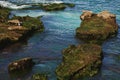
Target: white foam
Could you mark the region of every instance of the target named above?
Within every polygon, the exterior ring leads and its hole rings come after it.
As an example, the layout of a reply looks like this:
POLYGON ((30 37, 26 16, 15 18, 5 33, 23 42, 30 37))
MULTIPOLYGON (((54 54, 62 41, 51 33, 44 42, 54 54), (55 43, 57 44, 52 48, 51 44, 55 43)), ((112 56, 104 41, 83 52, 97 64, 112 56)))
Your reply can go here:
POLYGON ((12 9, 17 9, 28 8, 32 6, 30 5, 21 5, 19 6, 9 2, 5 1, 0 1, 0 6, 12 9))

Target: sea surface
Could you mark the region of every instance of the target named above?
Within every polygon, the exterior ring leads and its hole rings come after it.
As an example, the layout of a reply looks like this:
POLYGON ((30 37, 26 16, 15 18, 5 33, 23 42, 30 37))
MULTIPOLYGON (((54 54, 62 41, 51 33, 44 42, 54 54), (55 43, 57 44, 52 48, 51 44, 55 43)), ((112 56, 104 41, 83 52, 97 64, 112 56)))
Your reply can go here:
MULTIPOLYGON (((0 0, 0 5, 13 9, 10 16, 11 17, 14 15, 20 16, 24 16, 28 15, 33 17, 42 16, 42 20, 44 24, 45 28, 44 32, 40 33, 36 33, 26 41, 21 43, 17 43, 8 47, 3 50, 0 51, 0 80, 30 80, 32 74, 39 73, 47 74, 49 79, 50 80, 56 80, 55 70, 62 60, 62 56, 61 54, 62 50, 72 44, 77 45, 82 43, 82 41, 76 39, 75 36, 75 32, 76 28, 80 26, 81 21, 80 19, 80 15, 81 15, 83 10, 90 10, 96 13, 101 12, 99 11, 107 10, 111 12, 116 15, 116 17, 118 25, 120 25, 120 0, 0 0), (7 70, 7 67, 9 63, 18 59, 24 58, 27 57, 32 57, 37 63, 32 69, 29 73, 26 73, 22 75, 10 75, 7 70), (40 9, 32 9, 31 5, 33 4, 44 3, 60 3, 62 2, 69 3, 73 3, 77 5, 73 8, 68 8, 62 11, 55 11, 49 12, 43 11, 40 9), (24 8, 30 8, 28 9, 22 9, 24 8)), ((109 39, 104 42, 102 46, 104 58, 102 62, 103 62, 100 72, 95 76, 91 78, 87 78, 84 80, 120 80, 120 28, 116 37, 109 39)))

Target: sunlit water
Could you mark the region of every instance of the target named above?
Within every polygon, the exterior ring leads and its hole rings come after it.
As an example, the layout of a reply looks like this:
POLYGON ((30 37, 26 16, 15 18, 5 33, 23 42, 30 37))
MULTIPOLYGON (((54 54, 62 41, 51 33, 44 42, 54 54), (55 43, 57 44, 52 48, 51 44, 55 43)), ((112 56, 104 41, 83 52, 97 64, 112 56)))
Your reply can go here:
MULTIPOLYGON (((69 46, 67 45, 73 44, 77 45, 81 43, 81 41, 77 40, 75 37, 75 30, 78 26, 79 27, 81 21, 78 17, 82 14, 82 10, 91 10, 97 13, 98 12, 104 10, 108 10, 113 13, 117 15, 117 21, 120 26, 120 1, 118 0, 111 1, 109 0, 65 0, 62 2, 69 2, 74 3, 76 4, 75 8, 68 8, 63 11, 60 11, 46 12, 39 9, 19 10, 14 10, 10 13, 13 15, 22 16, 30 15, 29 16, 35 17, 43 15, 42 20, 44 24, 45 28, 45 31, 41 33, 37 33, 32 36, 27 42, 23 43, 18 43, 7 48, 0 52, 0 80, 15 80, 19 79, 24 80, 29 80, 31 75, 35 73, 45 73, 48 75, 49 79, 50 80, 56 80, 55 69, 60 62, 61 62, 62 58, 61 51, 65 48, 69 46), (18 59, 24 58, 25 57, 31 57, 37 60, 38 65, 37 63, 33 68, 32 71, 31 70, 28 74, 18 77, 12 77, 8 74, 7 69, 7 64, 11 62, 18 59)), ((99 73, 99 74, 92 78, 86 80, 119 80, 120 76, 120 59, 116 58, 119 56, 120 56, 120 34, 118 31, 118 35, 115 37, 106 41, 105 42, 102 47, 103 49, 104 55, 103 64, 100 72, 99 73)), ((51 0, 8 0, 15 3, 12 3, 17 6, 19 4, 17 3, 22 4, 21 6, 27 3, 28 6, 28 3, 40 3, 44 1, 47 2, 51 2, 51 0)))

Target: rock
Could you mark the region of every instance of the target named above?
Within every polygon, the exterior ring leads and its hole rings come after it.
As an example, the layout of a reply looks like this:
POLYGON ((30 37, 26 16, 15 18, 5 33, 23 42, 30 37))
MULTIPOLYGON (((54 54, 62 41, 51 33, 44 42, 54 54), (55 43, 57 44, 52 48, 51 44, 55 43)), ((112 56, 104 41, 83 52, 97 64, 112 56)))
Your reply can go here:
POLYGON ((10 63, 8 66, 8 71, 11 72, 19 72, 24 71, 28 69, 32 68, 32 67, 34 64, 33 60, 31 59, 33 58, 24 58, 19 60, 18 60, 10 63))
POLYGON ((38 31, 43 31, 44 30, 44 26, 41 20, 40 21, 40 17, 34 17, 26 16, 22 17, 18 16, 15 16, 11 19, 15 20, 13 19, 18 19, 21 23, 22 21, 21 26, 22 26, 29 30, 38 31))
POLYGON ((74 5, 76 4, 71 3, 63 3, 66 5, 71 8, 76 6, 74 5))
POLYGON ((113 14, 108 11, 103 11, 97 14, 98 17, 101 17, 106 20, 109 19, 116 18, 116 15, 113 14))
POLYGON ((9 25, 8 30, 24 30, 27 29, 22 26, 10 26, 9 25))
MULTIPOLYGON (((79 26, 76 30, 76 37, 79 39, 89 43, 95 43, 100 44, 107 39, 111 37, 115 36, 118 31, 118 24, 116 23, 116 19, 114 14, 104 11, 102 12, 101 12, 97 14, 93 13, 93 16, 92 14, 88 15, 87 16, 87 12, 86 15, 83 13, 81 16, 82 21, 80 27, 79 26), (84 14, 85 16, 83 16, 84 14)), ((88 13, 90 13, 89 11, 88 13)))
POLYGON ((10 13, 10 9, 4 8, 0 6, 0 22, 2 22, 2 23, 8 20, 8 17, 10 13))
POLYGON ((37 73, 38 74, 34 74, 32 77, 32 80, 48 80, 46 75, 45 74, 41 74, 37 73))
POLYGON ((35 18, 35 17, 26 16, 24 17, 15 16, 10 20, 6 20, 8 19, 2 20, 6 22, 0 22, 0 49, 4 49, 3 48, 10 45, 11 44, 18 42, 18 41, 22 41, 27 39, 33 34, 38 31, 38 32, 42 32, 44 30, 44 26, 41 20, 40 21, 40 17, 35 18), (19 24, 20 22, 20 26, 19 24))
POLYGON ((80 17, 81 20, 86 20, 84 19, 91 18, 93 14, 93 12, 92 11, 84 10, 82 15, 80 17))
POLYGON ((54 4, 44 4, 40 7, 44 10, 47 11, 54 11, 59 10, 63 10, 67 7, 65 5, 60 3, 61 4, 52 3, 54 4))
POLYGON ((84 44, 80 45, 77 46, 73 45, 72 45, 65 49, 65 51, 64 49, 62 53, 63 55, 63 60, 61 64, 57 67, 56 72, 58 80, 78 80, 76 79, 81 78, 87 76, 93 76, 98 73, 99 70, 101 65, 102 59, 102 51, 100 46, 93 44, 84 44))
MULTIPOLYGON (((52 3, 48 4, 39 4, 40 8, 46 11, 54 11, 63 10, 68 7, 72 8, 73 6, 74 8, 75 4, 69 3, 52 3)), ((37 6, 38 6, 38 5, 37 4, 37 6)))

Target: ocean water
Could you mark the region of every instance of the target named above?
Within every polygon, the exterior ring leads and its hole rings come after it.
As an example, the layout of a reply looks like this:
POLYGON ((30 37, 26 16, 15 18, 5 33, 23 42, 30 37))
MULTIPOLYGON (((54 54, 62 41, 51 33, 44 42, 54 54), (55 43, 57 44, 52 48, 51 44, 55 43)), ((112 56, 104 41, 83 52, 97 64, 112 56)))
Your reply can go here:
MULTIPOLYGON (((41 33, 37 33, 32 36, 29 40, 23 43, 17 43, 1 51, 0 52, 0 80, 29 80, 31 75, 35 73, 44 73, 48 75, 49 80, 56 80, 55 69, 60 63, 62 59, 61 51, 65 48, 69 46, 70 44, 74 44, 77 45, 82 43, 82 41, 76 39, 75 36, 75 29, 80 26, 81 21, 79 17, 82 13, 82 10, 90 10, 97 13, 104 10, 107 10, 111 12, 117 16, 117 22, 120 26, 120 1, 118 0, 93 0, 44 0, 5 0, 7 1, 1 0, 0 3, 1 6, 12 8, 11 15, 24 16, 28 15, 33 17, 42 16, 42 20, 44 24, 45 28, 45 31, 41 33), (30 72, 20 76, 12 76, 8 73, 7 68, 8 64, 13 61, 19 59, 23 58, 25 57, 32 57, 37 63, 30 72), (55 11, 49 12, 43 11, 40 9, 28 9, 26 10, 21 8, 31 7, 31 4, 36 3, 62 3, 60 2, 73 3, 77 5, 73 8, 68 8, 62 11, 55 11)), ((102 46, 104 57, 102 66, 100 72, 95 76, 91 78, 85 79, 88 80, 119 80, 120 78, 120 59, 118 59, 118 56, 120 56, 120 28, 118 33, 119 34, 115 37, 105 41, 102 46)))

